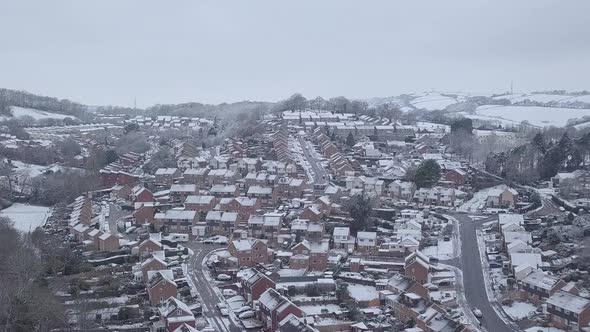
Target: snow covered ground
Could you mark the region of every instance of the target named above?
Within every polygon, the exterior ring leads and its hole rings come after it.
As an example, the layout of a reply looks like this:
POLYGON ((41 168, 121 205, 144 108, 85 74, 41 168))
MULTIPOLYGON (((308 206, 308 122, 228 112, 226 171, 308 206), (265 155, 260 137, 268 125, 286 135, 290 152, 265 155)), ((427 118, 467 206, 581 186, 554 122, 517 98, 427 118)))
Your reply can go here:
POLYGON ((569 95, 543 94, 516 94, 512 95, 507 95, 494 98, 497 99, 509 99, 513 103, 517 103, 522 102, 528 100, 541 103, 558 103, 565 104, 577 102, 590 103, 590 95, 575 96, 569 95))
POLYGON ((44 225, 51 214, 51 208, 18 203, 16 203, 0 212, 0 216, 8 218, 13 221, 15 228, 20 231, 25 232, 33 231, 36 227, 44 225))
POLYGON ((536 326, 525 329, 525 332, 564 332, 566 331, 553 327, 547 327, 536 326))
POLYGON ((578 119, 586 116, 590 116, 590 109, 580 109, 549 107, 525 106, 507 106, 486 105, 480 106, 476 109, 476 115, 488 117, 494 120, 502 119, 520 123, 526 120, 533 126, 543 127, 552 126, 561 127, 566 126, 569 119, 578 119))
POLYGON ((378 298, 379 296, 377 291, 375 287, 371 286, 362 285, 354 284, 348 284, 348 292, 352 298, 358 301, 370 301, 378 298))
POLYGON ((465 212, 477 212, 485 208, 485 206, 489 192, 494 189, 498 188, 499 189, 505 189, 509 188, 505 185, 500 185, 484 189, 479 191, 474 194, 473 198, 461 205, 457 210, 465 212))
MULTIPOLYGON (((55 119, 62 120, 69 117, 69 118, 76 119, 76 117, 68 115, 56 113, 47 112, 35 109, 12 106, 11 110, 14 118, 25 116, 30 116, 36 120, 49 119, 55 119)), ((11 117, 0 117, 0 120, 5 120, 11 117)))
POLYGON ((326 309, 328 313, 333 313, 341 310, 341 309, 338 305, 334 304, 325 304, 323 305, 301 305, 300 308, 306 315, 310 315, 310 316, 322 314, 322 309, 326 309))
POLYGON ((422 251, 426 256, 438 258, 440 260, 445 260, 452 259, 454 255, 453 252, 454 246, 453 241, 444 241, 440 239, 437 246, 433 246, 425 247, 422 251))
POLYGON ((434 93, 426 93, 419 97, 414 99, 410 103, 418 109, 435 110, 444 110, 447 106, 455 104, 458 102, 455 98, 441 95, 441 94, 432 92, 434 93))
POLYGON ((525 318, 532 312, 534 313, 536 311, 536 307, 531 304, 524 302, 515 302, 510 306, 502 306, 503 310, 514 320, 519 320, 525 318))

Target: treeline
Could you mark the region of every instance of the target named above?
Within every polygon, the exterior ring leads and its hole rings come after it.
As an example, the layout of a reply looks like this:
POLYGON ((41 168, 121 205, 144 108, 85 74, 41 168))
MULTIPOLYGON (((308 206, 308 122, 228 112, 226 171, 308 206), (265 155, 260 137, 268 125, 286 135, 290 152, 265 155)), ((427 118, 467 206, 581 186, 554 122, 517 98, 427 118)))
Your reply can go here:
POLYGON ((522 145, 505 152, 489 155, 485 162, 485 167, 487 171, 505 178, 519 183, 528 184, 538 180, 548 180, 559 172, 564 171, 570 172, 575 170, 585 168, 586 162, 590 157, 590 131, 584 134, 580 134, 579 137, 571 138, 568 132, 564 132, 558 140, 547 138, 545 134, 540 132, 535 135, 529 144, 522 145))
POLYGON ((44 277, 47 271, 47 267, 41 259, 36 255, 37 249, 33 244, 31 238, 20 233, 13 228, 10 220, 0 217, 0 331, 48 331, 65 326, 65 317, 62 305, 49 290, 47 281, 44 277))
POLYGON ((0 114, 5 115, 11 115, 11 106, 36 109, 44 111, 69 115, 82 119, 88 117, 87 106, 65 99, 58 99, 54 97, 41 96, 27 92, 7 89, 0 89, 0 114))

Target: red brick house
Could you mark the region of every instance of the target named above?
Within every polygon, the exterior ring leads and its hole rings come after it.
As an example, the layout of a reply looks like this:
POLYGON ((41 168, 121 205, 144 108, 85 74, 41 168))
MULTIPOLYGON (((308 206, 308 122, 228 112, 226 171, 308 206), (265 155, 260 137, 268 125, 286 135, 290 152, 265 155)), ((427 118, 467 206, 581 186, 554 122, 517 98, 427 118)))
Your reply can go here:
POLYGON ((152 252, 157 251, 161 251, 163 247, 162 248, 162 244, 158 241, 154 239, 150 238, 148 238, 140 243, 138 246, 138 254, 141 256, 150 255, 152 252))
POLYGON ((151 305, 156 306, 163 302, 167 299, 171 297, 176 297, 178 294, 177 285, 172 278, 172 270, 165 270, 163 271, 150 271, 148 274, 149 281, 148 282, 147 289, 151 305))
POLYGON ((110 233, 104 233, 98 237, 98 247, 100 251, 117 251, 119 248, 119 238, 114 235, 110 233))
POLYGON ((329 242, 311 243, 305 240, 295 245, 292 249, 293 255, 291 257, 289 263, 290 268, 295 269, 307 269, 313 271, 323 271, 327 268, 329 246, 329 242))
POLYGON ((565 286, 566 286, 566 282, 561 279, 554 276, 551 276, 541 271, 534 271, 525 277, 519 284, 520 295, 523 300, 527 300, 536 305, 542 305, 546 300, 548 298, 557 292, 565 286))
POLYGON ((253 269, 245 270, 242 272, 241 283, 244 297, 248 303, 252 303, 254 301, 258 301, 260 297, 266 290, 270 288, 275 289, 277 284, 271 279, 262 273, 253 269))
POLYGON ((152 202, 154 201, 154 197, 151 191, 146 188, 142 186, 134 186, 131 192, 131 198, 133 202, 152 202))
POLYGON ((585 331, 590 321, 590 300, 563 291, 559 291, 547 299, 547 311, 549 314, 552 325, 560 329, 575 331, 585 331))
POLYGON ((430 277, 429 273, 430 269, 429 258, 423 254, 419 251, 417 251, 406 257, 405 262, 404 270, 405 276, 422 284, 428 283, 430 281, 430 277))
POLYGON ((179 300, 174 297, 170 297, 158 308, 160 319, 167 331, 174 331, 178 328, 184 324, 192 327, 196 327, 196 321, 194 316, 190 309, 186 304, 179 300))
POLYGON ((105 188, 110 188, 118 184, 121 185, 127 185, 132 186, 139 182, 139 176, 135 175, 122 171, 114 170, 104 169, 100 171, 100 176, 102 184, 105 188))
MULTIPOLYGON (((210 210, 212 210, 217 202, 216 196, 204 195, 190 195, 186 197, 184 203, 185 209, 200 212, 202 211, 206 213, 210 210)), ((203 221, 202 219, 198 221, 203 221)))
POLYGON ((232 257, 236 259, 238 266, 253 266, 257 264, 266 264, 270 262, 267 244, 262 241, 255 239, 238 239, 230 242, 228 246, 228 250, 232 257))
POLYGON ((276 290, 271 288, 266 290, 259 298, 259 306, 258 317, 263 323, 263 330, 267 332, 272 332, 277 331, 279 322, 286 318, 290 313, 298 317, 304 316, 302 310, 285 297, 279 294, 276 290))
POLYGON ((322 214, 315 206, 309 206, 302 211, 299 216, 300 219, 304 219, 314 222, 320 221, 322 214))
POLYGON ((460 186, 464 185, 467 179, 467 172, 464 171, 460 169, 452 169, 447 172, 444 176, 444 177, 446 181, 450 181, 456 186, 460 186))
POLYGON ((163 270, 167 269, 167 263, 160 259, 156 257, 152 257, 148 259, 141 263, 140 268, 142 275, 142 277, 144 281, 148 281, 148 272, 151 271, 156 271, 163 270))
POLYGON ((135 203, 135 210, 133 213, 133 220, 136 225, 150 224, 154 223, 154 218, 156 211, 155 204, 150 202, 143 203, 135 203))
POLYGON ((179 209, 170 209, 160 213, 156 213, 154 217, 154 222, 155 226, 159 227, 166 226, 170 232, 175 233, 179 233, 190 234, 193 226, 195 226, 197 219, 197 215, 196 211, 187 210, 179 209))

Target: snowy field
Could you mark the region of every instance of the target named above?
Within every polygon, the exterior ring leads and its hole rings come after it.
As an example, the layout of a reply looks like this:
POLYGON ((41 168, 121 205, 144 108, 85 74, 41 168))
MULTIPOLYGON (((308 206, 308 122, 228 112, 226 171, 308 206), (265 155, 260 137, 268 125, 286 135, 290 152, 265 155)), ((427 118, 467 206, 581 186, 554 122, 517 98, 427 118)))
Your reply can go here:
POLYGON ((525 318, 532 312, 534 313, 536 311, 536 307, 531 304, 524 302, 515 302, 510 306, 502 306, 503 310, 514 320, 519 320, 525 318))
POLYGON ((379 296, 377 291, 375 287, 371 286, 362 285, 354 284, 348 284, 348 292, 352 298, 358 301, 370 301, 378 298, 379 296))
POLYGON ((444 96, 438 93, 426 93, 421 96, 412 100, 410 103, 418 109, 435 110, 444 110, 447 106, 455 104, 458 102, 455 98, 451 97, 444 96))
POLYGON ((51 213, 51 208, 40 206, 38 206, 16 203, 0 212, 0 216, 8 218, 13 221, 15 229, 25 232, 33 231, 36 227, 44 225, 51 213))
POLYGON ((523 106, 505 106, 486 105, 480 106, 476 109, 477 115, 488 117, 498 120, 502 119, 520 123, 526 120, 533 126, 543 127, 552 126, 561 127, 566 126, 569 119, 578 119, 586 116, 590 116, 590 109, 578 109, 551 107, 523 106))
POLYGON ((521 122, 493 117, 475 114, 471 114, 464 112, 457 113, 457 114, 469 119, 476 120, 487 121, 496 124, 500 124, 503 128, 510 127, 515 127, 520 126, 521 122))
POLYGON ((577 96, 567 95, 543 94, 512 94, 514 95, 509 95, 497 97, 494 99, 509 99, 512 103, 516 103, 521 102, 528 100, 541 103, 562 103, 564 104, 576 102, 590 103, 590 95, 577 96))
POLYGON ((453 241, 444 241, 440 238, 437 246, 433 246, 425 247, 422 251, 426 256, 437 258, 440 260, 446 260, 454 258, 453 252, 454 248, 453 241))
MULTIPOLYGON (((62 120, 69 117, 69 118, 76 119, 76 117, 69 115, 67 115, 56 113, 47 112, 35 109, 12 106, 11 110, 14 118, 25 116, 30 116, 36 120, 49 119, 55 119, 62 120)), ((10 118, 8 117, 1 117, 2 121, 10 118)))

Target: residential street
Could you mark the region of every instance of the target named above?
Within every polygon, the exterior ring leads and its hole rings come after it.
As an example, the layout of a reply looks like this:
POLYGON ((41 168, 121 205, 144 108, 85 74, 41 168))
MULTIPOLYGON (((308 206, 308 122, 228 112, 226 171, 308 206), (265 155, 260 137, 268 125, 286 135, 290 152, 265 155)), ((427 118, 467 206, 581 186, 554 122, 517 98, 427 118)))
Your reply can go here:
POLYGON ((304 155, 314 172, 314 184, 327 184, 329 181, 329 177, 325 169, 321 164, 321 160, 315 157, 316 154, 313 147, 310 142, 300 137, 298 137, 304 155))
POLYGON ((203 314, 209 323, 216 331, 235 332, 244 331, 241 327, 235 325, 233 321, 228 317, 223 317, 216 307, 218 303, 223 302, 223 299, 219 297, 210 283, 206 276, 207 271, 203 270, 203 261, 209 253, 221 247, 218 245, 195 243, 187 243, 186 246, 191 248, 195 253, 190 257, 188 267, 188 273, 198 292, 203 304, 203 314))
MULTIPOLYGON (((465 214, 461 214, 457 213, 452 215, 459 221, 460 228, 461 246, 462 254, 459 261, 454 260, 448 263, 452 265, 459 265, 463 273, 463 280, 466 300, 472 309, 477 308, 481 310, 483 314, 481 321, 483 327, 492 332, 521 331, 515 324, 507 325, 494 309, 488 299, 485 281, 483 275, 483 268, 475 230, 483 224, 491 219, 473 221, 465 214)), ((494 301, 493 305, 498 305, 494 301)))

